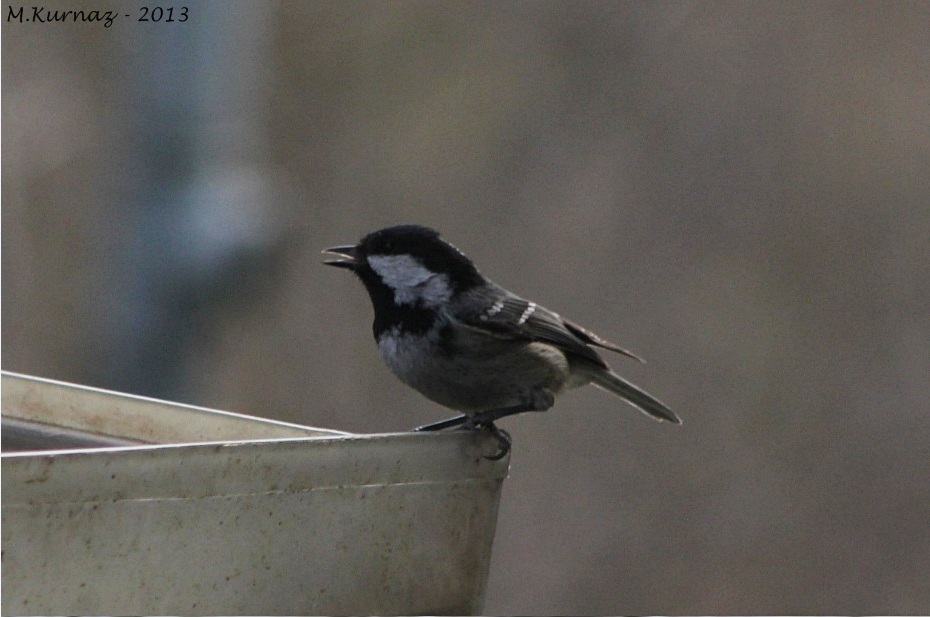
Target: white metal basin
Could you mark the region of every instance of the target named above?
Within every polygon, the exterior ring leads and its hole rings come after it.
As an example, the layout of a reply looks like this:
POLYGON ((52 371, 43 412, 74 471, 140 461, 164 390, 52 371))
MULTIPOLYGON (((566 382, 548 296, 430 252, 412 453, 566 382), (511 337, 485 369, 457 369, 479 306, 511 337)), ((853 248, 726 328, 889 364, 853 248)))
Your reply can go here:
POLYGON ((435 434, 350 435, 123 395, 6 373, 3 377, 3 419, 21 430, 41 423, 50 435, 100 435, 102 440, 155 441, 170 433, 177 440, 195 434, 196 442, 12 452, 2 454, 3 614, 459 614, 481 612, 502 484, 507 472, 507 460, 493 462, 482 457, 496 449, 496 439, 464 431, 435 434))

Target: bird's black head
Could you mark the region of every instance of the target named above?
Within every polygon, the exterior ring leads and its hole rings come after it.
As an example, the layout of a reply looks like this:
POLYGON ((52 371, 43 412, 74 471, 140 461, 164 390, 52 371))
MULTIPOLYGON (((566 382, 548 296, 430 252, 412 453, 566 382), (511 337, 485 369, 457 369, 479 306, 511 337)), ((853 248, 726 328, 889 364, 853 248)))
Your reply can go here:
POLYGON ((481 284, 485 281, 472 262, 456 248, 441 238, 435 230, 420 225, 401 225, 378 230, 367 235, 355 246, 338 246, 323 251, 337 257, 324 261, 328 265, 350 269, 362 280, 370 296, 375 312, 375 337, 388 328, 398 326, 408 330, 424 331, 432 325, 436 311, 456 294, 481 284))

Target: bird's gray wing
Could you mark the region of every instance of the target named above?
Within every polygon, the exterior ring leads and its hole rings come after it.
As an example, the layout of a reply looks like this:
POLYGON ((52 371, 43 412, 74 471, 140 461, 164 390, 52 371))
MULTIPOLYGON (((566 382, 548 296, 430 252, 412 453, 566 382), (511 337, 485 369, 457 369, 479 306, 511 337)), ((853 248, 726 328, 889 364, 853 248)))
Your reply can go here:
POLYGON ((589 345, 593 345, 618 353, 636 360, 640 362, 645 363, 643 359, 632 352, 613 343, 605 339, 577 324, 565 318, 561 318, 566 328, 589 345))
POLYGON ((593 362, 599 366, 606 367, 605 361, 588 345, 593 345, 635 357, 629 352, 603 339, 584 328, 564 319, 556 313, 542 306, 510 293, 484 293, 470 297, 463 305, 470 308, 456 313, 456 318, 462 323, 498 336, 535 341, 545 342, 556 346, 565 352, 593 362))

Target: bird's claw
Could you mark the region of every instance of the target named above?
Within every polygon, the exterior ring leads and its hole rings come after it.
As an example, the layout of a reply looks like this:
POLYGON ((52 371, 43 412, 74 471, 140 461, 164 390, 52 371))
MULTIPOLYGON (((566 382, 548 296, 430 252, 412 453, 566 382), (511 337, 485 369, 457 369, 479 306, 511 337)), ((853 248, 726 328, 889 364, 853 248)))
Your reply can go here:
POLYGON ((508 432, 495 426, 493 419, 497 418, 491 413, 490 417, 485 414, 479 414, 475 416, 459 416, 446 420, 417 427, 412 430, 419 432, 426 431, 436 431, 456 426, 462 430, 476 430, 487 429, 498 442, 499 450, 494 454, 483 458, 494 461, 504 458, 511 451, 512 439, 508 432))
POLYGON ((502 459, 509 454, 512 444, 512 439, 509 433, 502 429, 497 428, 492 422, 485 426, 498 441, 499 449, 494 455, 485 455, 484 458, 488 460, 495 461, 502 459))
POLYGON ((494 455, 485 455, 484 459, 495 461, 502 459, 510 452, 512 445, 512 438, 508 432, 497 427, 493 421, 487 422, 475 417, 470 417, 462 423, 462 429, 469 430, 475 430, 486 429, 498 441, 499 449, 494 455))

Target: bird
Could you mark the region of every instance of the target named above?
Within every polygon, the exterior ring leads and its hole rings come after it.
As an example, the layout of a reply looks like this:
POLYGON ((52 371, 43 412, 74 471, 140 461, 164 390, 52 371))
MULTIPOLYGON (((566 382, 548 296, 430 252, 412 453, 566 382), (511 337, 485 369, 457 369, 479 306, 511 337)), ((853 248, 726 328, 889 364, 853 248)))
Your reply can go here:
POLYGON ((638 356, 537 303, 510 292, 483 275, 470 259, 431 227, 405 223, 368 233, 357 244, 336 246, 324 250, 324 264, 352 271, 364 285, 373 307, 373 334, 381 357, 398 379, 434 402, 458 412, 459 416, 415 428, 421 432, 454 427, 489 430, 500 443, 497 453, 485 457, 496 461, 510 453, 512 437, 494 424, 497 420, 514 414, 551 409, 558 394, 590 383, 617 396, 653 419, 681 425, 681 420, 667 405, 611 370, 596 349, 607 350, 643 362, 638 356))

